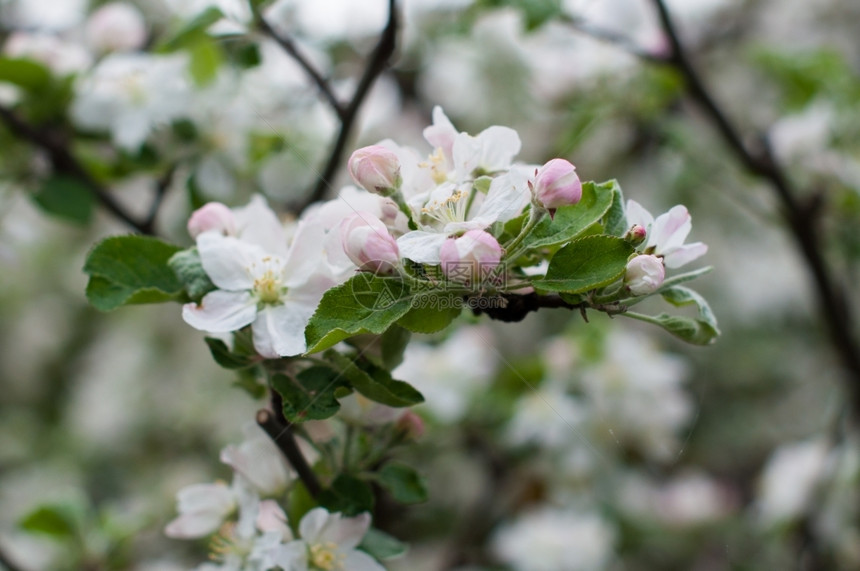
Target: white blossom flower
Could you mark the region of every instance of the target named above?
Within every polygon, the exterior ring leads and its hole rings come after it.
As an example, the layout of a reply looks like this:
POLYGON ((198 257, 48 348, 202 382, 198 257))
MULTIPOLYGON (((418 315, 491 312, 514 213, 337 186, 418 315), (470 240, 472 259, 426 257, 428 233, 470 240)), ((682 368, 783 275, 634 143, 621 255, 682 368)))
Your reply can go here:
POLYGON ((181 489, 177 494, 177 509, 180 515, 168 524, 164 533, 169 537, 180 539, 188 539, 204 537, 213 533, 219 529, 225 520, 237 507, 238 503, 235 490, 223 483, 213 483, 209 484, 194 484, 181 489))
POLYGON ((804 511, 809 507, 818 484, 824 475, 831 446, 823 439, 814 439, 802 442, 787 444, 780 447, 771 455, 761 475, 757 505, 761 521, 766 524, 780 523, 802 516, 804 511))
POLYGON ((638 225, 646 229, 647 233, 647 241, 644 248, 644 253, 662 257, 666 268, 678 268, 704 255, 708 249, 707 245, 701 242, 686 244, 684 242, 692 228, 690 214, 684 205, 677 205, 655 219, 648 211, 638 203, 632 199, 627 202, 626 217, 629 226, 638 225))
POLYGON ((384 571, 384 567, 377 562, 368 554, 356 548, 369 528, 371 519, 367 512, 351 518, 344 517, 339 513, 332 514, 323 508, 318 507, 311 510, 301 519, 299 526, 300 538, 277 548, 274 553, 273 559, 276 564, 291 571, 309 571, 314 569, 331 570, 339 569, 353 571, 384 571))
MULTIPOLYGON (((199 304, 189 303, 183 307, 183 319, 197 329, 218 333, 232 332, 251 324, 255 349, 264 357, 293 356, 306 350, 304 330, 324 292, 336 283, 325 266, 321 265, 324 234, 321 226, 305 220, 299 222, 289 248, 283 228, 265 220, 275 218, 271 210, 255 223, 241 224, 246 214, 240 211, 237 221, 241 238, 223 235, 217 231, 203 232, 197 239, 197 245, 204 270, 218 289, 207 294, 199 304)), ((253 211, 261 208, 252 204, 247 207, 253 211)))
POLYGON ((612 557, 615 538, 615 532, 608 522, 597 514, 556 508, 548 506, 523 515, 498 529, 492 540, 492 550, 497 557, 517 571, 597 571, 606 569, 612 557))
POLYGON ((230 445, 221 450, 220 457, 221 461, 231 466, 236 474, 243 478, 256 492, 265 496, 273 496, 283 492, 293 478, 293 473, 280 451, 275 445, 270 437, 255 423, 249 423, 244 426, 245 440, 237 446, 230 445))
POLYGON ((128 151, 136 151, 154 129, 186 115, 190 104, 191 87, 187 72, 188 59, 184 54, 156 55, 140 53, 113 53, 101 60, 91 73, 76 83, 75 98, 70 109, 72 118, 80 127, 101 131, 109 131, 115 144, 128 151))

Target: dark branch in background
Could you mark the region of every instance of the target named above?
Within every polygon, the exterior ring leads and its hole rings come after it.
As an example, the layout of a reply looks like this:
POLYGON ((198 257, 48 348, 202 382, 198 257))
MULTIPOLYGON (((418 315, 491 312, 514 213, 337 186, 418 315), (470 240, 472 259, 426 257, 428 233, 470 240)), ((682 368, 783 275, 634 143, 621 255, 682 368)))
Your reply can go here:
POLYGON ((560 21, 566 24, 571 28, 594 39, 620 47, 629 53, 641 59, 655 63, 667 64, 667 59, 657 54, 649 52, 643 49, 624 35, 615 31, 595 26, 582 19, 563 14, 560 18, 560 21))
POLYGON ((177 166, 176 164, 172 164, 167 170, 156 182, 155 194, 151 203, 148 214, 142 225, 143 230, 145 234, 155 235, 155 224, 161 205, 173 179, 177 166))
POLYGON ((849 377, 849 388, 852 398, 855 415, 860 416, 860 347, 854 337, 851 308, 844 287, 839 285, 828 267, 823 255, 823 245, 818 233, 817 218, 820 208, 820 197, 814 196, 812 200, 800 201, 782 167, 777 163, 765 138, 760 136, 755 147, 745 144, 739 132, 707 90, 681 44, 677 30, 663 0, 652 0, 658 12, 662 28, 670 43, 671 51, 666 61, 683 76, 689 95, 705 112, 731 150, 748 171, 768 181, 781 203, 783 217, 812 275, 820 308, 827 329, 837 353, 849 377))
POLYGON ((328 81, 300 51, 293 40, 287 36, 280 34, 272 28, 261 14, 255 14, 257 23, 260 29, 280 45, 300 66, 314 82, 317 86, 322 94, 341 120, 344 120, 346 113, 346 108, 343 106, 334 93, 328 81))
POLYGON ((389 15, 387 23, 372 53, 350 101, 345 107, 336 98, 328 82, 301 54, 291 40, 281 36, 274 30, 258 14, 257 18, 263 31, 275 39, 303 68, 317 85, 340 119, 340 129, 324 166, 318 176, 316 184, 306 199, 290 208, 293 212, 301 212, 309 205, 324 198, 338 169, 342 162, 345 148, 360 109, 377 77, 386 69, 395 50, 398 22, 395 0, 389 0, 389 15))
POLYGON ((265 409, 257 411, 256 421, 266 432, 282 452, 312 497, 316 499, 322 490, 316 475, 308 464, 295 439, 291 425, 281 422, 274 413, 265 409))
POLYGON ((87 170, 71 153, 68 148, 59 137, 49 132, 37 128, 31 125, 4 106, 0 106, 0 119, 9 129, 12 133, 21 138, 40 148, 48 154, 55 173, 67 175, 82 183, 102 205, 105 209, 139 233, 150 235, 154 234, 151 223, 138 221, 110 196, 108 189, 95 179, 87 170))

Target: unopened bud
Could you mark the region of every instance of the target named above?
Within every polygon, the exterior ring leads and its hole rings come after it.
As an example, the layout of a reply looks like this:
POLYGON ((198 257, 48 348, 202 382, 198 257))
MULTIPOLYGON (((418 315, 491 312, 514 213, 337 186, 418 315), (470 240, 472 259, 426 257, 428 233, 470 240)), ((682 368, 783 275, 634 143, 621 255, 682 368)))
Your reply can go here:
POLYGON ((393 151, 378 145, 361 148, 353 152, 348 162, 348 170, 355 183, 366 190, 384 196, 389 196, 395 193, 401 185, 400 164, 398 157, 393 151))
POLYGON ((86 25, 86 37, 90 46, 97 51, 103 52, 116 51, 130 51, 139 49, 145 44, 147 36, 146 24, 142 15, 138 9, 131 4, 123 2, 112 2, 102 6, 91 14, 86 25))
POLYGON ((582 199, 582 184, 575 170, 575 166, 568 161, 560 158, 556 158, 549 161, 538 170, 533 184, 534 196, 538 203, 548 210, 553 211, 559 207, 576 204, 582 199))
POLYGON ((647 237, 647 231, 642 225, 635 224, 624 234, 623 239, 635 247, 643 243, 647 237))
POLYGON ((442 270, 446 277, 450 280, 474 285, 491 274, 500 263, 502 255, 502 249, 496 238, 484 230, 471 230, 456 238, 451 238, 445 241, 440 250, 440 257, 442 270))
POLYGON ((396 423, 396 428, 400 431, 404 433, 407 438, 415 440, 419 439, 423 434, 425 430, 424 420, 412 410, 406 410, 398 419, 396 423))
POLYGON ((208 231, 217 231, 226 235, 236 235, 236 223, 234 214, 226 205, 216 202, 210 202, 193 212, 187 224, 187 229, 190 236, 195 239, 201 234, 208 231))
POLYGON ((361 270, 381 274, 389 274, 394 272, 399 262, 399 250, 396 242, 382 222, 372 214, 368 212, 356 212, 342 221, 340 230, 342 243, 345 253, 354 264, 361 270))
POLYGON ((656 291, 663 283, 665 276, 665 268, 662 261, 659 257, 652 255, 638 255, 630 260, 627 264, 624 280, 624 283, 630 293, 637 296, 650 294, 656 291))

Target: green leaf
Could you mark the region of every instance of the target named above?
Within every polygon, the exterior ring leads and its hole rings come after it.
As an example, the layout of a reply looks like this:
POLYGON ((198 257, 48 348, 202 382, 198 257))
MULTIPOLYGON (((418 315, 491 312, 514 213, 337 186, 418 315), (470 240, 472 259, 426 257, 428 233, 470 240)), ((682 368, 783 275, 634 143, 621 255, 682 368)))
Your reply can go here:
POLYGON ((414 333, 434 333, 445 329, 461 312, 462 301, 459 297, 452 294, 447 295, 428 293, 414 298, 417 303, 413 303, 413 307, 402 317, 397 321, 398 325, 414 333))
POLYGON ((695 319, 683 316, 674 316, 663 313, 656 316, 650 316, 628 311, 621 315, 660 326, 673 335, 685 341, 695 345, 707 345, 713 342, 719 335, 719 331, 708 323, 695 319))
POLYGON ((233 387, 243 390, 253 398, 258 400, 268 396, 268 387, 260 381, 264 374, 259 365, 240 369, 236 369, 236 378, 232 384, 233 387))
POLYGON ((406 504, 420 503, 426 501, 428 495, 425 482, 416 470, 404 464, 396 463, 388 463, 376 475, 380 485, 390 492, 393 498, 399 502, 406 504))
POLYGON ((582 199, 575 205, 561 207, 556 210, 554 218, 545 217, 532 231, 524 241, 530 248, 535 248, 561 244, 574 239, 595 223, 599 221, 609 209, 613 201, 612 182, 597 185, 592 182, 585 182, 582 186, 582 199))
POLYGON ((370 528, 357 548, 369 554, 377 560, 384 560, 394 558, 404 554, 407 549, 407 545, 388 534, 374 528, 370 528))
POLYGON ((607 234, 615 236, 623 236, 629 229, 626 218, 625 205, 623 193, 619 184, 614 179, 600 185, 601 187, 607 188, 611 191, 612 203, 606 214, 604 226, 607 234))
POLYGON ((69 538, 74 536, 76 532, 76 524, 74 516, 70 511, 62 506, 42 506, 28 514, 19 522, 18 526, 27 531, 44 534, 60 538, 69 538))
POLYGON ((34 201, 46 212, 79 224, 87 224, 91 220, 94 203, 93 194, 87 186, 70 177, 56 176, 45 181, 33 196, 34 201))
POLYGON ((381 364, 388 370, 393 370, 402 363, 404 352, 411 338, 411 331, 398 326, 392 326, 381 336, 380 341, 381 364))
POLYGON ((186 24, 175 34, 169 39, 161 45, 157 51, 175 51, 182 48, 197 42, 206 35, 206 31, 210 26, 224 17, 222 11, 215 6, 211 6, 199 14, 186 24))
POLYGON ((393 379, 388 371, 367 361, 362 361, 361 369, 354 360, 332 349, 325 352, 324 357, 335 367, 342 378, 364 396, 374 401, 393 407, 406 407, 421 403, 424 399, 420 392, 406 382, 393 379))
POLYGON ((667 289, 662 289, 660 293, 666 301, 677 307, 689 305, 695 305, 698 310, 697 320, 713 328, 716 337, 719 332, 716 318, 706 300, 699 294, 693 290, 682 286, 674 286, 667 289))
POLYGON ((347 282, 329 290, 325 293, 316 311, 308 323, 305 332, 309 354, 326 349, 351 336, 363 333, 381 334, 400 318, 408 312, 411 307, 411 300, 408 288, 399 278, 377 276, 364 272, 359 272, 347 282))
POLYGON ((553 256, 544 279, 533 282, 534 287, 545 290, 568 293, 578 293, 605 286, 615 281, 624 274, 628 257, 633 251, 633 247, 621 238, 603 235, 596 235, 578 239, 563 247, 553 256))
POLYGON ((39 91, 46 87, 51 83, 52 78, 50 70, 40 63, 24 58, 16 58, 0 57, 0 82, 6 82, 11 83, 29 91, 39 91))
POLYGON ((191 58, 189 66, 189 72, 197 87, 203 87, 211 83, 216 77, 220 66, 224 58, 222 52, 216 43, 207 37, 192 44, 189 48, 191 58))
POLYGON ((340 512, 349 517, 355 516, 366 511, 372 511, 375 501, 372 489, 368 482, 347 474, 340 474, 333 482, 330 488, 323 490, 320 494, 318 499, 321 505, 331 512, 340 512))
POLYGON ((126 304, 153 303, 176 300, 183 289, 182 284, 168 264, 168 260, 181 248, 152 237, 133 235, 111 237, 101 241, 90 251, 83 270, 91 276, 87 288, 87 298, 93 306, 102 311, 109 311, 126 304))
POLYGON ((192 248, 187 250, 183 250, 176 253, 168 260, 168 264, 184 287, 190 299, 194 301, 199 301, 205 294, 217 289, 203 268, 201 260, 197 248, 192 248))
POLYGON ((328 418, 336 414, 340 406, 334 395, 335 390, 345 384, 345 379, 335 371, 327 367, 321 366, 314 366, 300 372, 294 380, 284 375, 279 374, 273 375, 271 381, 272 387, 283 399, 283 414, 290 423, 299 423, 308 420, 320 420, 328 418))
POLYGON ((254 366, 259 360, 252 357, 253 356, 239 354, 231 351, 227 345, 222 340, 210 337, 205 337, 205 341, 214 360, 221 366, 227 369, 241 369, 254 366))

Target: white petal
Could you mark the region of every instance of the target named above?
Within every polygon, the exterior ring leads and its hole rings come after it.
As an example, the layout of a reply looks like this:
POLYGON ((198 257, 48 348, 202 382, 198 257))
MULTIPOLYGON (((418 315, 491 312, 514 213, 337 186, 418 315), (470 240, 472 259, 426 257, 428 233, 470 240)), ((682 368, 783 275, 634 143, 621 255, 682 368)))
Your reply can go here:
POLYGON ((334 515, 323 529, 318 537, 320 542, 333 542, 343 551, 352 549, 359 544, 369 528, 371 521, 371 517, 369 513, 365 512, 354 517, 345 517, 341 516, 336 520, 337 514, 334 515))
POLYGON ((494 178, 490 186, 486 200, 482 204, 478 214, 473 220, 479 220, 487 223, 485 227, 496 221, 507 221, 519 215, 529 198, 530 193, 525 175, 516 170, 512 170, 508 173, 494 178))
POLYGON ((235 331, 253 322, 257 313, 256 301, 250 292, 244 291, 236 292, 216 290, 205 295, 199 305, 192 303, 184 304, 182 316, 186 323, 199 330, 220 333, 235 331))
POLYGON ((480 133, 477 137, 481 144, 481 154, 479 166, 490 172, 509 169, 513 159, 519 152, 521 148, 521 141, 516 131, 508 127, 500 126, 491 126, 480 133))
POLYGON ((325 260, 324 253, 325 239, 326 235, 323 225, 312 221, 300 221, 296 229, 285 264, 284 277, 284 285, 291 287, 305 282, 308 275, 318 269, 325 260))
POLYGON ((397 239, 397 244, 402 258, 406 258, 419 263, 438 264, 441 262, 440 255, 440 248, 448 236, 443 233, 437 233, 422 231, 413 231, 404 235, 397 239))
POLYGON ((299 525, 299 531, 301 538, 311 543, 319 543, 320 535, 328 524, 329 520, 338 517, 329 513, 325 508, 317 507, 306 513, 302 518, 299 525))
POLYGON ((446 115, 440 106, 435 106, 432 113, 433 124, 425 128, 423 132, 424 137, 427 142, 435 148, 441 148, 447 161, 452 162, 453 158, 452 148, 458 132, 446 115))
POLYGON ((268 358, 273 358, 298 355, 306 350, 306 344, 304 330, 316 307, 292 301, 286 301, 281 305, 264 307, 258 314, 252 326, 254 346, 261 355, 268 358))
POLYGON ((648 230, 654 221, 653 216, 637 202, 631 199, 627 201, 626 216, 628 226, 638 225, 648 230))
POLYGON ((286 258, 287 251, 287 241, 283 225, 262 195, 255 194, 246 206, 239 208, 233 209, 237 224, 237 235, 243 241, 259 246, 267 252, 286 258))
POLYGON ((345 554, 345 557, 343 561, 344 569, 348 569, 351 571, 385 571, 385 568, 368 554, 358 550, 352 550, 345 554))
POLYGON ((302 540, 296 540, 290 542, 275 549, 272 554, 272 559, 276 565, 288 571, 306 571, 308 568, 308 544, 302 540))
POLYGON ((664 263, 667 268, 678 268, 704 255, 708 251, 708 246, 701 242, 694 243, 680 246, 664 256, 664 263))
POLYGON ((178 539, 193 539, 205 537, 217 531, 222 525, 225 517, 217 513, 207 512, 203 513, 183 514, 171 521, 164 529, 165 535, 171 538, 178 539))
POLYGON ((243 242, 233 237, 226 237, 217 232, 205 232, 197 237, 197 245, 203 267, 205 271, 215 285, 221 289, 234 291, 251 289, 255 281, 248 270, 267 257, 267 252, 258 246, 243 242))
POLYGON ((657 253, 669 252, 675 248, 682 245, 687 236, 691 230, 691 217, 685 206, 677 205, 665 213, 658 216, 654 222, 648 238, 648 244, 657 246, 657 253))

